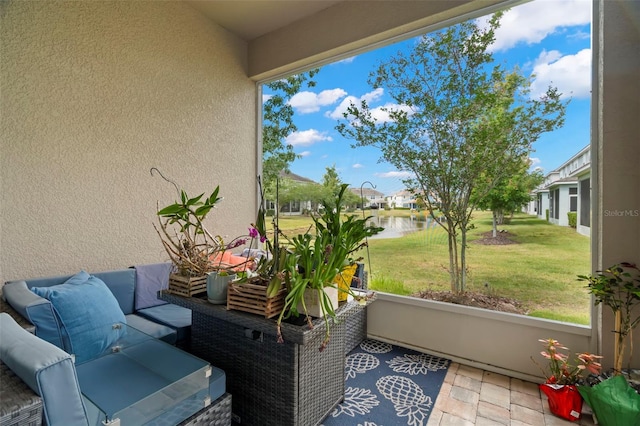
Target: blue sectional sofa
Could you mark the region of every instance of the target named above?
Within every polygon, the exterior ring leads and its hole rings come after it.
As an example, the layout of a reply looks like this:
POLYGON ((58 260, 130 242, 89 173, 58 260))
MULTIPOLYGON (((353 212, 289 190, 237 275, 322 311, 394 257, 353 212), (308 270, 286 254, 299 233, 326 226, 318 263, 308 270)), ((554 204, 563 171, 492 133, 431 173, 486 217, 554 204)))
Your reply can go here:
MULTIPOLYGON (((170 264, 153 264, 91 274, 83 271, 73 275, 39 278, 7 282, 2 288, 3 308, 12 314, 0 313, 0 371, 21 379, 42 401, 42 421, 49 425, 99 425, 91 400, 92 394, 126 407, 141 396, 148 407, 150 401, 146 394, 160 395, 160 407, 167 406, 158 420, 148 424, 185 424, 185 412, 190 416, 207 411, 207 419, 215 410, 215 425, 231 425, 231 397, 226 391, 226 379, 223 371, 168 344, 187 348, 191 326, 191 310, 158 300, 158 290, 167 287, 170 264), (202 382, 199 391, 183 401, 170 388, 182 377, 193 377, 184 367, 203 363, 208 382, 202 382), (131 347, 132 336, 137 333, 145 338, 131 347), (214 402, 210 409, 207 401, 214 402)), ((6 409, 0 401, 0 415, 6 409)))
MULTIPOLYGON (((142 265, 125 269, 90 274, 105 283, 115 298, 128 324, 152 336, 184 348, 188 343, 191 325, 191 311, 187 309, 157 299, 157 291, 166 288, 171 265, 164 263, 160 264, 142 265)), ((43 288, 63 284, 75 276, 67 275, 13 281, 6 283, 2 289, 2 294, 10 306, 35 325, 35 334, 61 348, 65 349, 63 339, 53 307, 49 301, 33 292, 32 288, 43 288)))

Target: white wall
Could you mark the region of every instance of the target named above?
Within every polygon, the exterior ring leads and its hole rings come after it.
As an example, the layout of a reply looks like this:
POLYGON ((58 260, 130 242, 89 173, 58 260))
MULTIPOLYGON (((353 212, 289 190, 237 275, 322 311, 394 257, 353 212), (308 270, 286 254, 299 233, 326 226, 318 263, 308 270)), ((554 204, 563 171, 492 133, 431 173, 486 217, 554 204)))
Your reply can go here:
POLYGON ((542 346, 538 339, 554 338, 570 348, 572 352, 590 352, 593 344, 590 327, 573 325, 523 316, 421 299, 379 293, 377 299, 367 309, 367 333, 369 337, 410 347, 472 366, 527 380, 538 381, 541 374, 531 357, 544 366, 544 360, 539 356, 542 346))
POLYGON ((246 75, 247 44, 204 18, 200 13, 181 2, 136 2, 3 1, 0 5, 1 26, 0 99, 0 181, 3 189, 0 210, 0 281, 75 272, 81 268, 96 271, 167 260, 153 226, 157 204, 166 205, 177 199, 173 186, 150 174, 150 167, 157 167, 193 195, 211 191, 219 183, 224 200, 208 224, 214 232, 232 235, 243 233, 256 216, 256 86, 246 75))
POLYGON ((569 226, 568 217, 568 213, 570 210, 570 202, 569 185, 561 185, 550 189, 550 192, 554 191, 557 189, 559 189, 558 219, 554 218, 550 215, 549 222, 561 226, 569 226))

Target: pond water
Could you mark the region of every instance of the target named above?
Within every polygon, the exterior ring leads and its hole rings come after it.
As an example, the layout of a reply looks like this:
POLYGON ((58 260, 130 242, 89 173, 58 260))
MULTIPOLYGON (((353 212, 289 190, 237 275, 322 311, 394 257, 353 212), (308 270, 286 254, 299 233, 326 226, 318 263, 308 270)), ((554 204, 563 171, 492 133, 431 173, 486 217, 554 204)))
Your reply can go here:
POLYGON ((431 226, 439 226, 429 217, 425 217, 425 212, 413 214, 409 217, 381 216, 374 215, 367 223, 385 228, 383 231, 369 238, 371 239, 397 238, 407 234, 425 229, 431 226))

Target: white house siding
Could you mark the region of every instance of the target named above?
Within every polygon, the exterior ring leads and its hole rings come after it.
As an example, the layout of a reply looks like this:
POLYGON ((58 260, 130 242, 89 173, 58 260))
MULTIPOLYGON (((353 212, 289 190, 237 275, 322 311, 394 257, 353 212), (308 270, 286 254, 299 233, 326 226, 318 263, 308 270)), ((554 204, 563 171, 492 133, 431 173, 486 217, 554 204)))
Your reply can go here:
POLYGON ((550 186, 549 191, 549 205, 550 203, 549 212, 549 222, 562 226, 569 226, 568 216, 568 212, 577 210, 572 210, 571 199, 572 197, 576 198, 575 204, 577 201, 576 195, 572 195, 570 192, 577 189, 577 185, 574 183, 567 183, 565 184, 559 184, 550 186))
POLYGON ((247 44, 210 21, 183 2, 102 1, 98 2, 39 1, 3 1, 0 5, 0 84, 1 88, 0 171, 3 198, 0 207, 0 282, 13 279, 77 272, 80 268, 97 271, 168 260, 153 226, 157 207, 173 202, 177 197, 174 187, 149 171, 154 166, 192 195, 212 191, 218 183, 223 200, 206 223, 211 230, 222 235, 241 235, 256 217, 256 85, 246 75, 247 44))
POLYGON ((537 192, 536 196, 537 202, 537 214, 538 218, 546 220, 546 215, 549 208, 549 190, 542 190, 537 192))
MULTIPOLYGON (((590 175, 591 155, 590 146, 586 146, 559 167, 546 175, 543 183, 534 192, 534 196, 537 200, 538 211, 537 216, 542 219, 546 218, 546 210, 549 209, 549 222, 562 226, 569 226, 567 212, 572 211, 577 211, 581 203, 585 208, 590 208, 589 203, 580 202, 585 193, 581 193, 578 184, 578 179, 588 179, 590 175)), ((585 230, 584 226, 577 231, 585 235, 590 235, 589 231, 585 230)), ((591 193, 585 195, 589 197, 591 193)))

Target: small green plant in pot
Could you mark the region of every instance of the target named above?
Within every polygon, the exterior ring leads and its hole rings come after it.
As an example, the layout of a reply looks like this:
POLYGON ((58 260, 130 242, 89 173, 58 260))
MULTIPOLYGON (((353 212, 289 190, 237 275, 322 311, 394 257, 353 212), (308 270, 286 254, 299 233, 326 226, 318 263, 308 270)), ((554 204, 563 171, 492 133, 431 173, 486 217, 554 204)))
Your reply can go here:
POLYGON ((287 293, 285 300, 285 306, 278 318, 278 340, 282 341, 280 323, 291 316, 305 315, 308 325, 313 327, 308 308, 309 292, 316 293, 320 316, 324 318, 326 333, 320 351, 329 343, 330 335, 331 318, 335 318, 335 310, 337 306, 337 285, 333 282, 336 276, 355 261, 353 257, 355 252, 366 246, 366 238, 380 232, 383 228, 367 225, 368 218, 357 218, 353 216, 342 219, 343 197, 349 185, 343 184, 335 199, 323 203, 326 211, 319 217, 313 217, 315 233, 300 234, 290 239, 288 248, 289 254, 286 258, 283 271, 286 277, 287 293), (332 299, 331 293, 335 293, 335 305, 332 299))
POLYGON ((163 176, 157 168, 151 168, 151 174, 158 173, 165 180, 173 185, 178 195, 178 200, 162 208, 158 207, 157 212, 158 225, 153 225, 170 260, 174 266, 174 272, 170 274, 168 291, 175 294, 190 297, 207 291, 207 283, 208 273, 218 270, 212 261, 219 252, 224 249, 221 238, 208 231, 204 224, 204 220, 221 199, 218 185, 207 198, 204 193, 194 197, 189 196, 185 190, 179 189, 176 184, 163 176))
POLYGON ((172 204, 158 210, 159 228, 154 225, 165 249, 175 267, 178 274, 184 276, 196 276, 203 275, 216 269, 210 258, 222 249, 220 245, 219 238, 210 233, 206 228, 203 223, 208 214, 221 199, 218 195, 219 191, 218 185, 209 197, 204 198, 204 193, 191 198, 184 190, 180 190, 180 199, 172 204))

